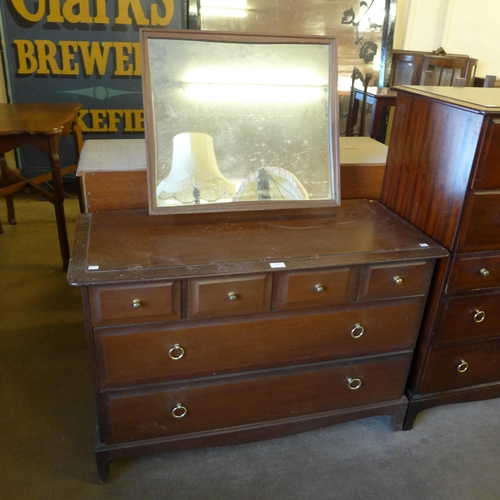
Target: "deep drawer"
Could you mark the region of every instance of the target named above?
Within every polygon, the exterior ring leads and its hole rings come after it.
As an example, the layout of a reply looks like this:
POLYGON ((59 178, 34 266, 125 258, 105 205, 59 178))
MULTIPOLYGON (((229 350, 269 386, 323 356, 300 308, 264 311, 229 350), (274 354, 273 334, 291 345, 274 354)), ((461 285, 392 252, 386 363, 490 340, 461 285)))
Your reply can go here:
POLYGON ((235 380, 223 379, 218 383, 181 386, 177 388, 156 388, 150 391, 105 394, 103 407, 107 424, 105 428, 105 440, 108 444, 147 439, 225 428, 324 412, 399 399, 402 395, 410 356, 400 356, 395 358, 361 364, 321 365, 310 366, 293 372, 285 369, 270 374, 235 380))
POLYGON ((500 336, 500 293, 499 294, 475 295, 464 297, 448 299, 445 306, 444 313, 436 333, 436 343, 447 343, 457 341, 477 340, 491 337, 500 336))
POLYGON ((494 250, 500 249, 500 190, 494 191, 481 191, 470 193, 470 198, 468 202, 471 206, 468 210, 469 215, 465 223, 463 232, 460 237, 460 251, 469 251, 494 250))
POLYGON ((422 300, 416 299, 395 305, 370 305, 361 309, 350 309, 318 314, 296 314, 292 315, 274 314, 274 318, 212 324, 208 322, 184 323, 177 328, 150 329, 140 331, 118 332, 114 329, 95 329, 95 340, 100 382, 102 388, 123 386, 167 380, 198 377, 252 369, 325 360, 396 351, 413 348, 421 316, 422 300))
POLYGON ((455 258, 449 280, 447 290, 449 292, 494 287, 500 287, 500 253, 477 256, 477 254, 467 254, 459 255, 455 258))
POLYGON ((89 288, 89 297, 92 322, 92 326, 105 326, 135 324, 178 320, 181 316, 181 288, 180 281, 164 281, 146 284, 114 285, 93 286, 89 288))
POLYGON ((500 377, 500 338, 443 347, 435 347, 430 350, 422 381, 420 393, 424 394, 462 388, 499 381, 500 377))
POLYGON ((228 278, 205 278, 189 280, 188 315, 189 319, 198 318, 205 318, 267 312, 271 310, 272 274, 256 274, 245 276, 239 276, 228 278))
POLYGON ((323 270, 306 271, 282 273, 279 275, 277 309, 280 310, 310 307, 316 307, 349 302, 353 300, 355 272, 355 268, 348 267, 323 270))
POLYGON ((363 301, 409 296, 424 295, 427 291, 433 262, 411 262, 413 263, 367 265, 363 269, 359 287, 358 300, 363 301))

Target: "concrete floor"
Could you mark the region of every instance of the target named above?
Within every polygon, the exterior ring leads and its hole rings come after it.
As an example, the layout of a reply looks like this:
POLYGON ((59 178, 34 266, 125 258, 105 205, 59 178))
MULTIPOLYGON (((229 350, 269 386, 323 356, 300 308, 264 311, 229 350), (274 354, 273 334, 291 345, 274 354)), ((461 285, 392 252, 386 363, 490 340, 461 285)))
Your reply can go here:
MULTIPOLYGON (((68 286, 61 265, 52 205, 27 195, 16 195, 17 226, 8 226, 4 202, 0 199, 0 215, 5 231, 0 237, 0 273, 2 290, 0 305, 0 362, 1 372, 0 407, 1 477, 0 498, 36 500, 138 499, 221 500, 289 499, 396 500, 500 500, 500 399, 434 408, 421 413, 412 431, 393 432, 386 417, 370 418, 299 435, 246 445, 174 452, 119 462, 111 467, 111 483, 102 485, 97 484, 93 454, 94 412, 79 290, 68 286)), ((78 209, 77 199, 67 199, 66 206, 68 228, 71 238, 78 209)))

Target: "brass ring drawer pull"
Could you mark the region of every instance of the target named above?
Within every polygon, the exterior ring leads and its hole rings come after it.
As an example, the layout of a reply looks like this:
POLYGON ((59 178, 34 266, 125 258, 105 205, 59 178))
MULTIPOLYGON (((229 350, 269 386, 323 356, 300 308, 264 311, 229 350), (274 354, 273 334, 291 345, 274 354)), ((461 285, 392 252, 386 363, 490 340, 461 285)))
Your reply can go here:
POLYGON ((356 323, 354 327, 351 331, 351 336, 353 339, 357 339, 361 337, 364 333, 364 327, 358 323, 356 323))
POLYGON ((141 303, 140 299, 133 299, 132 303, 132 307, 136 309, 140 308, 142 304, 141 303))
POLYGON ((488 277, 490 273, 488 269, 484 268, 481 268, 479 272, 480 272, 481 276, 486 277, 488 277))
POLYGON ((231 291, 230 293, 229 291, 227 295, 230 302, 231 300, 232 302, 237 300, 237 296, 236 293, 231 291))
POLYGON ((465 360, 461 359, 457 369, 459 373, 463 373, 467 370, 469 366, 467 362, 465 360))
POLYGON ((169 351, 168 354, 171 359, 175 361, 180 359, 184 356, 185 352, 185 351, 179 344, 175 344, 169 351))
POLYGON ((474 316, 474 322, 479 323, 483 322, 484 321, 486 316, 484 311, 477 309, 475 309, 474 316))
POLYGON ((393 278, 393 282, 398 285, 402 284, 403 283, 403 279, 399 276, 394 276, 393 278))
POLYGON ((349 389, 354 390, 356 390, 360 388, 362 384, 362 383, 361 379, 357 378, 348 378, 348 385, 349 389))
POLYGON ((324 287, 320 284, 316 284, 314 287, 315 291, 319 293, 323 292, 324 291, 324 287))
POLYGON ((174 408, 172 411, 172 416, 175 418, 179 419, 185 417, 187 413, 187 411, 186 407, 185 407, 179 403, 174 407, 174 408))

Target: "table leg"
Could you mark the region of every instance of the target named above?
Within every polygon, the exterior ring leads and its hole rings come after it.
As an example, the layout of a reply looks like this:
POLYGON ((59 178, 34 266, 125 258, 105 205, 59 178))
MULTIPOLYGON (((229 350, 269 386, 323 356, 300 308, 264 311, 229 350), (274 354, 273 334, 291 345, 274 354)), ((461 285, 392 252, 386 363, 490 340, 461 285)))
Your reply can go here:
MULTIPOLYGON (((76 162, 78 162, 80 157, 81 151, 83 147, 83 140, 81 128, 75 120, 72 127, 72 134, 74 139, 75 145, 76 162)), ((85 213, 86 211, 84 196, 83 191, 83 187, 81 183, 80 179, 77 175, 76 179, 78 194, 80 213, 85 213)))
POLYGON ((54 201, 53 199, 59 240, 60 250, 63 262, 63 269, 67 271, 70 255, 67 231, 64 207, 64 192, 60 167, 60 160, 58 152, 59 137, 50 137, 50 149, 48 155, 51 167, 54 192, 53 191, 54 201))
MULTIPOLYGON (((4 153, 0 153, 0 164, 2 184, 4 188, 10 185, 10 178, 7 172, 7 164, 4 153)), ((7 208, 8 222, 12 225, 16 224, 15 211, 14 207, 13 198, 11 194, 7 194, 9 195, 5 195, 6 204, 7 208)), ((0 224, 0 232, 3 232, 3 229, 0 224)))

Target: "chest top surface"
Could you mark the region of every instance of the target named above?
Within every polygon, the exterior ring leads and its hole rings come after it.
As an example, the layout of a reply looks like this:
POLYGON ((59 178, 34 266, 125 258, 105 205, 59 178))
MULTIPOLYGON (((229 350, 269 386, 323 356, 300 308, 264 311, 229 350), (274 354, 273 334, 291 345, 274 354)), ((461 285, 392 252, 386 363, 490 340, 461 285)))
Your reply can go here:
POLYGON ((500 113, 500 88, 455 87, 437 86, 400 86, 394 88, 399 92, 437 100, 448 104, 466 108, 481 113, 500 113))
POLYGON ((79 285, 141 279, 156 279, 258 272, 280 269, 315 268, 397 260, 438 258, 446 255, 446 251, 431 239, 379 203, 366 200, 346 200, 341 206, 327 212, 291 217, 269 216, 268 220, 222 221, 209 223, 187 218, 182 221, 162 216, 151 216, 145 211, 120 211, 98 212, 80 215, 77 222, 74 249, 68 273, 69 283, 79 285))

